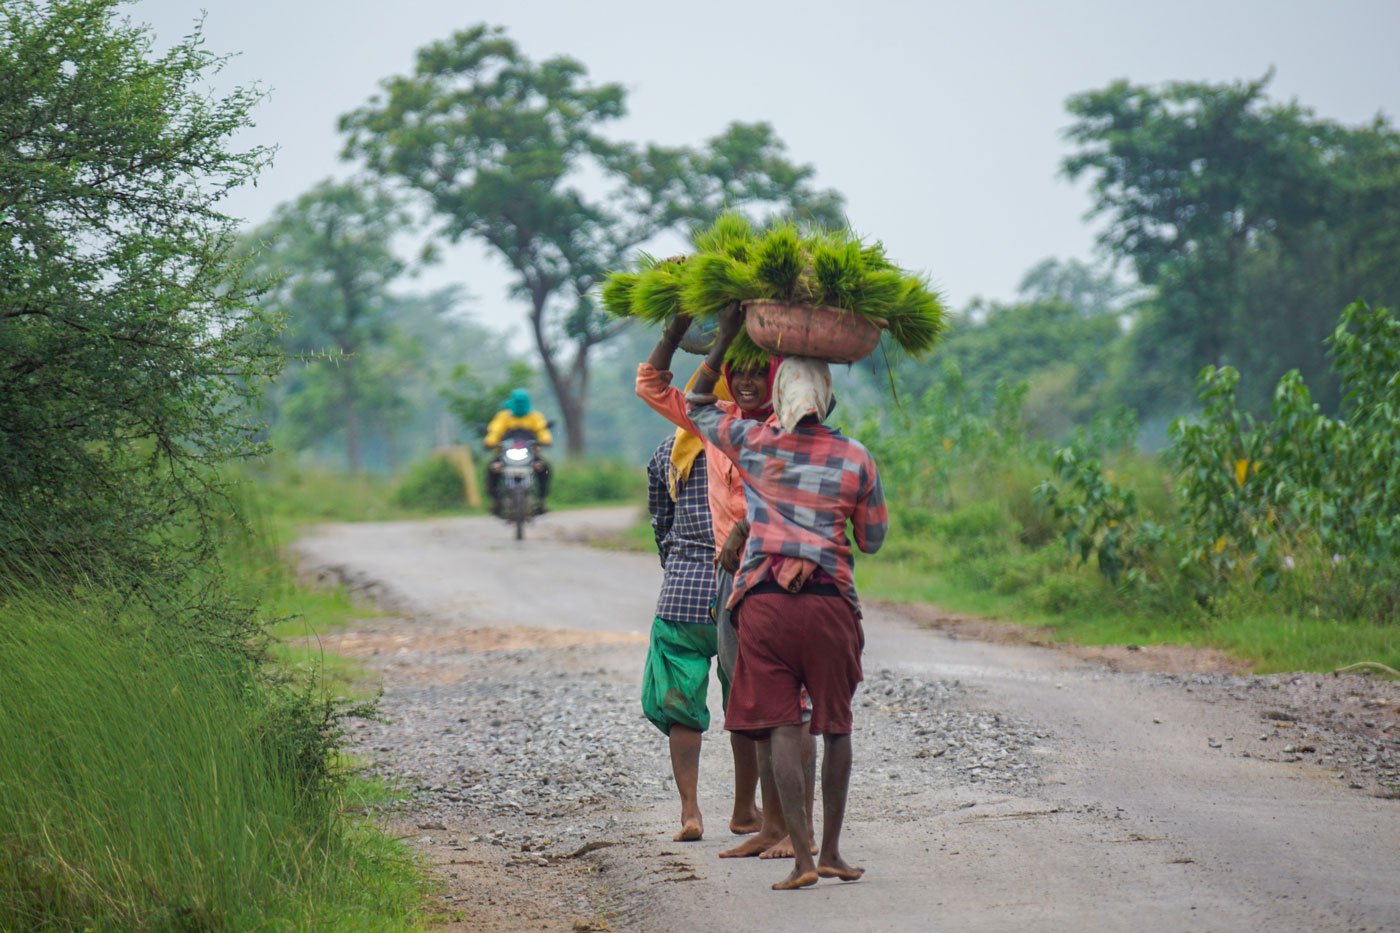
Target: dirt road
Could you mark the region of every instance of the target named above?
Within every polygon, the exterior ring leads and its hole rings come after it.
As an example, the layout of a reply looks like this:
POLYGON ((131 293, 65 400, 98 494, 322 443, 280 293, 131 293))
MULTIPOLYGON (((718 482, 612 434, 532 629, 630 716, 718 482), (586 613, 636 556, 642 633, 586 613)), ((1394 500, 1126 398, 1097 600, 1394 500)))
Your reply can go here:
POLYGON ((386 723, 363 724, 356 740, 378 770, 403 779, 416 793, 399 820, 438 865, 445 882, 443 919, 467 929, 1084 930, 1400 930, 1400 804, 1346 766, 1347 749, 1370 758, 1371 773, 1397 764, 1397 687, 1364 681, 1118 673, 1059 651, 952 638, 889 606, 867 608, 866 682, 856 704, 856 762, 843 853, 869 871, 859 884, 824 883, 801 892, 773 893, 767 885, 787 872, 783 862, 716 859, 735 839, 725 829, 729 764, 720 715, 708 735, 701 766, 707 837, 691 845, 670 842, 677 816, 662 736, 641 718, 636 693, 659 574, 654 557, 585 547, 586 537, 620 529, 636 518, 632 510, 610 509, 548 515, 519 546, 505 528, 484 518, 319 527, 302 538, 297 551, 305 569, 360 585, 391 614, 326 640, 328 648, 362 656, 384 679, 386 723), (1375 741, 1352 746, 1289 711, 1323 690, 1354 706, 1375 741))

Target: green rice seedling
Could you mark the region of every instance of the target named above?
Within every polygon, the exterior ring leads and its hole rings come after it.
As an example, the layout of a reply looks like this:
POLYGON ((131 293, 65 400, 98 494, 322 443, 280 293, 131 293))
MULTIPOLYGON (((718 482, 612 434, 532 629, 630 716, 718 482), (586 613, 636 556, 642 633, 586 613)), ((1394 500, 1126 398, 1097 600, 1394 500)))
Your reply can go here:
POLYGON ((865 268, 869 271, 897 270, 896 266, 888 259, 882 242, 878 241, 862 247, 861 252, 865 268))
POLYGON ((742 370, 751 369, 767 365, 771 357, 769 353, 757 345, 749 336, 746 329, 741 329, 727 351, 725 359, 732 367, 742 370))
POLYGON ((733 302, 763 297, 763 289, 758 281, 752 266, 722 254, 707 253, 691 257, 687 264, 687 272, 682 301, 686 312, 696 317, 708 317, 716 315, 733 302))
POLYGON ((733 211, 727 211, 719 216, 709 228, 692 230, 692 241, 698 254, 711 253, 727 256, 740 262, 749 262, 757 239, 752 225, 743 215, 733 211))
MULTIPOLYGON (((679 263, 659 263, 635 273, 614 272, 603 290, 603 304, 616 314, 627 313, 658 324, 681 312, 702 319, 714 317, 733 303, 759 299, 774 299, 797 305, 832 306, 881 321, 902 350, 918 357, 934 346, 944 330, 944 310, 940 300, 923 279, 900 270, 889 259, 881 242, 865 243, 851 231, 801 230, 789 221, 779 222, 758 234, 744 216, 731 212, 721 215, 712 226, 691 234, 698 252, 679 263)), ((743 333, 730 358, 756 359, 763 352, 743 333)))
POLYGON ((797 296, 806 265, 806 259, 800 234, 794 225, 787 223, 770 229, 754 250, 754 271, 758 281, 768 293, 767 297, 788 301, 792 301, 797 296))
POLYGON ((633 315, 632 305, 634 289, 641 277, 639 273, 619 272, 609 276, 601 291, 601 303, 606 311, 618 317, 629 317, 633 315))
POLYGON ((922 278, 914 275, 903 275, 901 281, 901 289, 893 309, 886 316, 890 334, 904 351, 915 357, 930 351, 945 331, 947 324, 946 312, 939 297, 922 278))
POLYGON ((900 302, 905 290, 905 277, 896 269, 882 269, 875 271, 867 271, 860 277, 857 292, 851 296, 851 309, 868 317, 880 319, 886 322, 900 314, 900 302))
POLYGON ((664 323, 683 309, 682 292, 687 280, 687 262, 677 261, 664 261, 657 263, 641 274, 632 289, 632 315, 651 323, 664 323))
POLYGON ((859 300, 864 283, 865 267, 859 242, 835 233, 814 242, 811 252, 814 280, 814 304, 826 305, 864 313, 859 300))

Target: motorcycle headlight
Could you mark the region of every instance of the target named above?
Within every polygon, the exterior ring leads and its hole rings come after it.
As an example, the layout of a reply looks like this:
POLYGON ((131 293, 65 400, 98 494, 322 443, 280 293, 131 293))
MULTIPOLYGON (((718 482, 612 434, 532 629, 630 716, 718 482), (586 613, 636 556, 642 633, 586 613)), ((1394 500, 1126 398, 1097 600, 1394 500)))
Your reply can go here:
POLYGON ((529 456, 529 451, 525 448, 512 448, 505 451, 504 456, 506 460, 514 462, 522 462, 528 460, 529 456))

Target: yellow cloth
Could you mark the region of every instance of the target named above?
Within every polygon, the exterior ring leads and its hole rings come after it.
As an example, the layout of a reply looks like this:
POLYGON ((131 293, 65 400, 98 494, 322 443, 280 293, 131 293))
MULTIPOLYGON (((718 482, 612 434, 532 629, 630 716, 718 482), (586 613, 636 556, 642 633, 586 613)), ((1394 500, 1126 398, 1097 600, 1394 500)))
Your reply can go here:
MULTIPOLYGON (((674 502, 679 498, 680 485, 687 480, 695 460, 703 449, 703 440, 693 433, 677 427, 671 457, 671 465, 668 474, 668 491, 674 502)), ((733 401, 726 380, 722 375, 715 386, 714 393, 720 400, 733 401)), ((700 373, 698 368, 687 383, 685 392, 689 393, 700 373)))
POLYGON ((517 417, 507 409, 502 409, 491 419, 484 442, 487 447, 495 447, 500 444, 505 434, 513 430, 527 430, 535 434, 537 442, 542 445, 552 445, 552 438, 546 418, 538 411, 532 411, 523 416, 517 417))

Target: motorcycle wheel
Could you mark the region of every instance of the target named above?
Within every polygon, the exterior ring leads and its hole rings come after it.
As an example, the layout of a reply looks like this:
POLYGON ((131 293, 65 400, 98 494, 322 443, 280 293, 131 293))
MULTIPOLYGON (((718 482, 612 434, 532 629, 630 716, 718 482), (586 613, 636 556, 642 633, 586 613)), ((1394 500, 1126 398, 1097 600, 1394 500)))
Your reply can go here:
POLYGON ((515 525, 515 540, 524 540, 524 528, 527 517, 528 497, 523 489, 517 488, 511 490, 511 518, 515 525))

